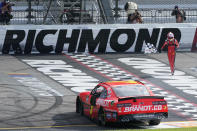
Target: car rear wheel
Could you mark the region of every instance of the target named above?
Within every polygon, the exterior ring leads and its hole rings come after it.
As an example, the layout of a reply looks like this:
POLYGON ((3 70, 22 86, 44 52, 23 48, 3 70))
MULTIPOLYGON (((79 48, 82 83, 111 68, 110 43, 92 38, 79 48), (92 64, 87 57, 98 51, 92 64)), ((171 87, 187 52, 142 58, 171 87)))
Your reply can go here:
POLYGON ((82 117, 84 114, 84 110, 83 103, 81 102, 79 102, 79 112, 82 117))
POLYGON ((159 125, 160 124, 160 120, 151 120, 149 123, 150 126, 159 125))
POLYGON ((106 126, 107 125, 105 112, 103 111, 105 110, 101 109, 98 114, 98 124, 102 126, 106 126))
POLYGON ((79 101, 80 103, 79 97, 77 97, 76 102, 76 113, 79 113, 79 101))

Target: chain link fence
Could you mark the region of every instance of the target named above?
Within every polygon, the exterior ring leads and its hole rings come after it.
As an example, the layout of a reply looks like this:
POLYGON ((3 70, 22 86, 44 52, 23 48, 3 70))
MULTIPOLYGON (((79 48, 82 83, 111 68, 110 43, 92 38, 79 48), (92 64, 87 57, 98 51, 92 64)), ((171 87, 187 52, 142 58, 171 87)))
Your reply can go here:
MULTIPOLYGON (((15 1, 10 1, 16 5, 12 7, 12 12, 13 18, 10 23, 11 24, 30 24, 42 24, 44 23, 44 19, 47 13, 47 9, 49 5, 50 1, 48 0, 13 0, 15 1)), ((46 23, 46 25, 48 21, 48 24, 54 24, 53 15, 49 13, 47 17, 48 18, 46 23)), ((58 11, 57 8, 56 10, 58 11)))
POLYGON ((120 7, 122 7, 125 3, 130 1, 135 2, 138 6, 139 8, 143 8, 143 9, 145 8, 150 9, 148 8, 163 9, 171 9, 176 5, 181 7, 182 8, 190 9, 193 8, 191 9, 197 8, 197 0, 111 0, 111 2, 115 5, 116 2, 118 2, 120 7))
MULTIPOLYGON (((13 18, 10 23, 14 25, 19 24, 104 24, 97 4, 97 0, 85 0, 84 7, 77 10, 65 8, 65 0, 14 0, 15 6, 13 6, 13 13, 12 11, 13 18), (77 16, 71 16, 77 12, 81 15, 77 16), (67 14, 71 14, 70 16, 67 14)), ((176 21, 174 16, 171 16, 171 13, 175 5, 177 5, 186 12, 186 19, 185 23, 197 23, 197 0, 164 0, 166 1, 160 0, 131 0, 138 4, 138 10, 141 14, 144 22, 142 23, 175 23, 176 21)), ((125 3, 130 0, 111 0, 111 9, 108 9, 113 12, 114 16, 114 23, 120 24, 121 23, 125 24, 127 20, 127 14, 124 9, 125 3)))

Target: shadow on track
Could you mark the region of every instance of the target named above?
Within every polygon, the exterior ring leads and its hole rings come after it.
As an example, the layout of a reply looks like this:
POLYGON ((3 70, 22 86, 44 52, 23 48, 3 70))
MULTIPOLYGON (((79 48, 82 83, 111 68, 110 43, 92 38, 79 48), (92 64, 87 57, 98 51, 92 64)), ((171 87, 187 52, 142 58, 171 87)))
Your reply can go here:
POLYGON ((99 126, 96 121, 93 121, 88 118, 89 117, 79 116, 81 115, 74 113, 76 112, 69 112, 71 113, 59 114, 56 115, 52 118, 55 123, 52 127, 53 128, 59 129, 60 128, 66 130, 112 130, 129 129, 146 129, 146 126, 140 126, 132 124, 117 124, 113 123, 108 126, 104 127, 103 126, 99 126))

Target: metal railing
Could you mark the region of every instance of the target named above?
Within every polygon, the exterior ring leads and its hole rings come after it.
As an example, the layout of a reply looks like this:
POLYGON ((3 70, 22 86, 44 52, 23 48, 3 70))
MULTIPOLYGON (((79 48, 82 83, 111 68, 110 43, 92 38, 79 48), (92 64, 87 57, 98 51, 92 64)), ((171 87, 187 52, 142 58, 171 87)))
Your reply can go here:
MULTIPOLYGON (((175 16, 172 16, 171 14, 173 10, 171 9, 142 9, 138 10, 141 15, 144 22, 142 23, 176 23, 176 21, 175 16)), ((184 9, 184 10, 186 13, 186 21, 185 19, 184 23, 196 23, 197 21, 197 9, 184 9)), ((121 10, 119 13, 119 16, 121 17, 118 17, 116 23, 122 23, 127 21, 127 13, 125 11, 121 10)))
MULTIPOLYGON (((83 10, 83 14, 85 14, 87 15, 83 17, 83 21, 80 22, 80 18, 76 18, 75 17, 76 21, 70 22, 62 20, 63 18, 60 18, 61 15, 65 15, 65 17, 70 17, 65 14, 70 11, 65 11, 59 12, 59 10, 51 10, 49 11, 54 12, 61 13, 61 14, 57 16, 49 15, 47 17, 45 24, 58 24, 53 21, 53 19, 55 19, 62 22, 59 22, 62 24, 90 24, 88 23, 95 24, 103 24, 103 21, 101 16, 98 12, 98 10, 94 10, 93 9, 89 10, 83 10)), ((144 22, 142 23, 176 23, 175 16, 171 16, 172 9, 142 9, 137 11, 139 11, 139 12, 142 16, 144 22)), ((13 19, 11 20, 10 24, 27 24, 28 22, 28 20, 27 15, 28 17, 28 12, 23 10, 13 10, 12 15, 13 15, 13 19)), ((31 15, 32 13, 31 23, 29 24, 43 24, 44 17, 46 13, 46 10, 42 9, 37 9, 39 10, 32 10, 31 15)), ((197 23, 197 9, 184 9, 184 10, 186 13, 186 20, 183 22, 186 23, 197 23)), ((118 24, 123 23, 121 24, 127 23, 127 13, 123 10, 119 10, 118 13, 119 15, 115 17, 115 23, 118 24)), ((115 14, 115 10, 113 13, 115 14)))

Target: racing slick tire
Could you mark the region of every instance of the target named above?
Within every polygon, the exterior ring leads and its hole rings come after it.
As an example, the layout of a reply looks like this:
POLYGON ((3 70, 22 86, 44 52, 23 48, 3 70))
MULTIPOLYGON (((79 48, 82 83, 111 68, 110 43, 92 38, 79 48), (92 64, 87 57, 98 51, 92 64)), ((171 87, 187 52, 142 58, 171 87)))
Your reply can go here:
POLYGON ((79 97, 77 97, 76 102, 76 113, 79 113, 79 101, 80 103, 79 97))
POLYGON ((152 126, 159 125, 161 120, 157 119, 159 120, 150 120, 149 125, 150 126, 152 126))
POLYGON ((80 98, 77 98, 76 103, 76 113, 81 113, 79 114, 83 116, 84 114, 84 110, 83 103, 78 99, 80 98))
POLYGON ((103 109, 100 109, 99 113, 98 114, 98 124, 101 126, 107 126, 108 124, 107 120, 106 122, 106 117, 105 113, 103 109))
POLYGON ((79 105, 79 112, 82 117, 84 114, 84 107, 82 102, 80 102, 79 105))

